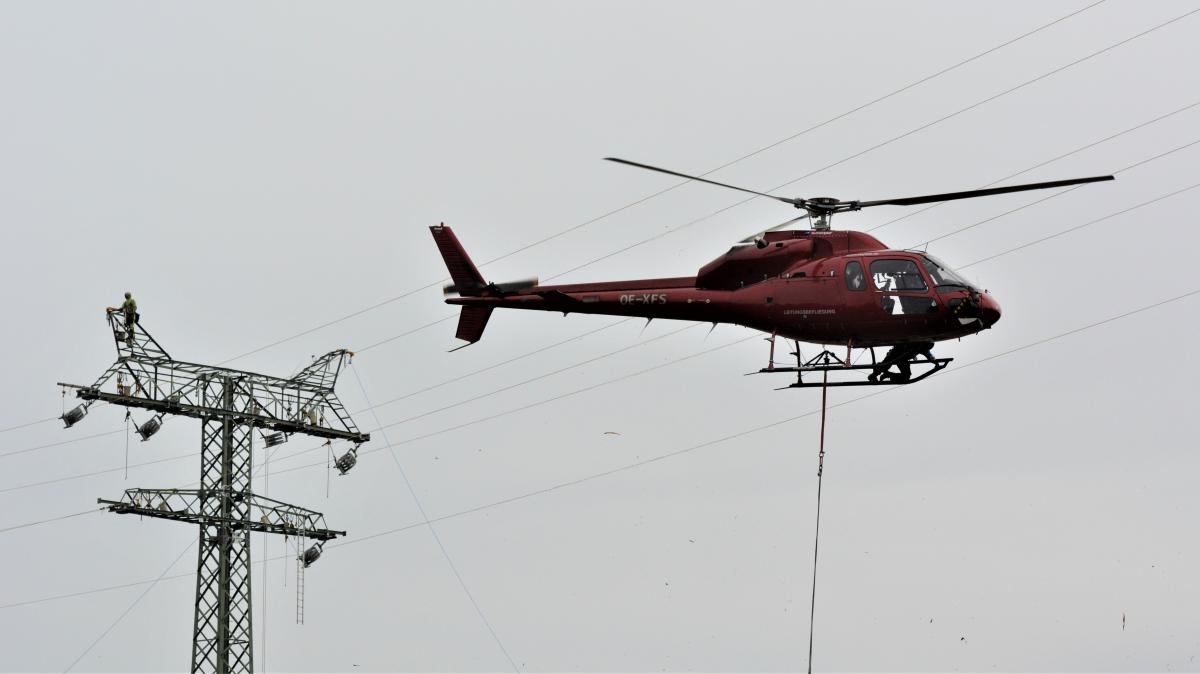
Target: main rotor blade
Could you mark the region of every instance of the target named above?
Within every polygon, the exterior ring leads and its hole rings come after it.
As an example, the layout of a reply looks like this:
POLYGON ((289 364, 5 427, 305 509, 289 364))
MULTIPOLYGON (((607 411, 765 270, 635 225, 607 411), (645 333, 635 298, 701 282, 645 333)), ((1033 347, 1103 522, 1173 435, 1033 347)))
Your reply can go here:
POLYGON ((913 205, 962 199, 1031 190, 1045 189, 1087 183, 1114 180, 1114 176, 1109 175, 1018 185, 914 197, 858 202, 856 206, 860 208, 883 205, 913 205))
POLYGON ((801 200, 777 196, 731 185, 707 179, 649 165, 613 157, 606 157, 605 160, 654 171, 687 179, 706 183, 748 193, 773 199, 799 207, 801 204, 801 200))
POLYGON ((761 231, 737 242, 741 244, 753 243, 758 239, 768 233, 780 230, 801 220, 811 217, 807 213, 802 215, 761 231))

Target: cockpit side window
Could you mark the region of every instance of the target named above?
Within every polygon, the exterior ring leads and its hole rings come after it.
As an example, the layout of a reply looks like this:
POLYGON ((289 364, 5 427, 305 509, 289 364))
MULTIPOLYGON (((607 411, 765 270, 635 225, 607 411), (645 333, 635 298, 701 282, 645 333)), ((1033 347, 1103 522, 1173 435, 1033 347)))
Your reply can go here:
POLYGON ((922 258, 923 264, 935 287, 940 292, 951 292, 959 290, 966 290, 970 288, 968 282, 958 275, 937 259, 923 254, 922 258))
POLYGON ((848 289, 854 291, 859 291, 866 290, 866 284, 864 271, 861 264, 857 261, 849 261, 845 268, 845 281, 848 289))
POLYGON ((917 266, 913 261, 905 259, 879 259, 871 262, 870 267, 875 290, 887 292, 923 292, 927 290, 927 285, 917 266))

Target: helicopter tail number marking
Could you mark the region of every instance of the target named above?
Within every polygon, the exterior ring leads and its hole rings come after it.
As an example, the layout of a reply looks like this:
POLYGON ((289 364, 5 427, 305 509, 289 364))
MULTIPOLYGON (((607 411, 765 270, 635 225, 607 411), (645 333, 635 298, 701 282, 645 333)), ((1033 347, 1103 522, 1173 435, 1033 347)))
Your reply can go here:
POLYGON ((667 304, 667 294, 624 294, 619 296, 619 303, 623 305, 636 304, 667 304))

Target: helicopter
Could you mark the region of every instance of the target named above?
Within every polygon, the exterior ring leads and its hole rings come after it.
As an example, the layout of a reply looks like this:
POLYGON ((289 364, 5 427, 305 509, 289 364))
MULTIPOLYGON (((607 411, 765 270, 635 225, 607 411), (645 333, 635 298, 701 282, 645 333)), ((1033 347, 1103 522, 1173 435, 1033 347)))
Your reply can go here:
POLYGON ((757 372, 787 372, 796 374, 795 387, 913 384, 945 368, 953 359, 933 357, 933 343, 974 334, 995 326, 1001 315, 1000 305, 987 290, 981 290, 937 258, 922 251, 891 249, 867 232, 831 229, 833 215, 884 205, 906 206, 1114 180, 1108 175, 874 201, 782 197, 619 158, 606 157, 610 161, 768 198, 805 210, 805 214, 741 240, 722 255, 701 267, 695 276, 552 285, 540 285, 536 278, 499 283, 485 281, 450 227, 440 224, 429 228, 454 282, 444 288, 447 304, 462 305, 456 337, 466 342, 459 349, 479 341, 495 307, 503 308, 655 318, 740 325, 770 334, 768 365, 757 372), (775 363, 775 341, 779 336, 795 343, 795 367, 775 363), (821 350, 805 359, 799 343, 821 344, 821 350), (784 229, 807 218, 811 229, 784 229), (844 357, 829 350, 829 345, 846 348, 844 357), (809 373, 822 373, 821 381, 804 380, 809 373), (830 372, 850 372, 829 382, 830 372), (885 347, 890 350, 880 359, 874 350, 885 347), (868 353, 870 362, 858 362, 868 353))

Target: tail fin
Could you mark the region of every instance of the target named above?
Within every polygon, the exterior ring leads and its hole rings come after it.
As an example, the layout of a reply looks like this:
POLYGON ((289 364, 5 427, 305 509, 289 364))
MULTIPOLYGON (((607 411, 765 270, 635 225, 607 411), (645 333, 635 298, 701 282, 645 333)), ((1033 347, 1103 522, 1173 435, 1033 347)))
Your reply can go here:
MULTIPOLYGON (((463 296, 478 295, 487 285, 484 279, 465 251, 450 227, 441 224, 430 228, 433 236, 448 269, 454 284, 453 290, 463 296)), ((479 325, 479 333, 488 319, 485 314, 479 325)), ((460 322, 460 333, 464 330, 460 322)), ((462 316, 466 316, 465 308, 462 316)))
POLYGON ((490 306, 463 306, 461 311, 456 334, 456 338, 469 342, 465 346, 475 343, 481 338, 494 307, 490 306))

